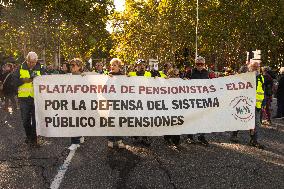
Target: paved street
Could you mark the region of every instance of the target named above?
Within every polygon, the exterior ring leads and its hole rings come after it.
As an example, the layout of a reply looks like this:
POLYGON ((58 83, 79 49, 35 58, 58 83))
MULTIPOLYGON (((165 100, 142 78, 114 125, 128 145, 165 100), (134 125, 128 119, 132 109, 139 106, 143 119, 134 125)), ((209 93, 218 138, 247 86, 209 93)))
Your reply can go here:
MULTIPOLYGON (((45 144, 40 148, 30 148, 24 142, 24 130, 21 124, 19 111, 10 115, 1 110, 0 159, 0 188, 34 188, 38 189, 49 188, 59 171, 66 171, 63 177, 59 178, 61 182, 56 185, 63 189, 76 188, 80 189, 97 188, 135 188, 139 189, 154 188, 168 189, 175 188, 268 188, 284 188, 284 122, 280 120, 273 120, 272 126, 262 127, 260 131, 260 142, 266 146, 264 150, 257 149, 246 145, 249 139, 248 132, 244 131, 240 132, 240 144, 233 144, 229 142, 230 133, 214 133, 207 135, 210 145, 208 148, 200 145, 187 144, 184 137, 182 146, 177 150, 169 148, 165 143, 162 137, 152 137, 152 145, 148 148, 136 145, 131 138, 126 138, 126 142, 131 146, 127 149, 121 150, 108 149, 106 137, 86 137, 86 142, 77 149, 68 167, 63 166, 67 157, 71 157, 68 150, 70 138, 45 138, 45 144)), ((273 105, 275 110, 275 100, 273 105)))

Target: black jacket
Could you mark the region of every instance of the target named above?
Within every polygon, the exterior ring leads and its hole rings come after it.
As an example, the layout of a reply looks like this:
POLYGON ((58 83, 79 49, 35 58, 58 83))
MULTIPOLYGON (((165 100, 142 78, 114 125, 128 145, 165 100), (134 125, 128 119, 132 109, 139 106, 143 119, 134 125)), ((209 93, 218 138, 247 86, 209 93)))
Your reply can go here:
POLYGON ((280 78, 278 81, 278 85, 276 97, 277 97, 277 100, 284 102, 284 74, 282 74, 281 73, 280 78))
POLYGON ((4 83, 3 84, 3 92, 4 96, 13 96, 17 94, 17 88, 15 78, 13 77, 13 73, 4 73, 3 75, 3 82, 4 82, 4 80, 5 80, 5 83, 4 83), (6 81, 5 79, 6 78, 6 81))
POLYGON ((264 77, 264 95, 267 97, 271 97, 273 92, 272 93, 273 83, 273 79, 268 73, 267 75, 263 75, 264 77))
POLYGON ((195 68, 192 70, 192 71, 190 79, 209 79, 209 72, 205 69, 203 69, 200 71, 195 68))

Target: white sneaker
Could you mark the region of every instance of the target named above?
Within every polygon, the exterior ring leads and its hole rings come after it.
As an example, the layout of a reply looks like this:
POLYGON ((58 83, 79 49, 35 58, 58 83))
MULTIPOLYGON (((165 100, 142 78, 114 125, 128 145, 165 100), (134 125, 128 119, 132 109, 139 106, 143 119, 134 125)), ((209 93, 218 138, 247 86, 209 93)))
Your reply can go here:
POLYGON ((71 151, 75 150, 79 147, 81 146, 78 144, 72 144, 68 149, 71 151))
POLYGON ((80 137, 80 142, 82 145, 85 141, 85 138, 83 137, 84 136, 80 137))
POLYGON ((110 141, 108 141, 108 146, 109 148, 113 148, 114 147, 114 143, 110 141))
POLYGON ((173 150, 176 151, 178 151, 178 147, 175 145, 169 145, 168 147, 173 150))
POLYGON ((123 142, 124 141, 120 140, 116 143, 118 143, 118 148, 124 149, 122 148, 124 148, 125 150, 126 146, 123 142))

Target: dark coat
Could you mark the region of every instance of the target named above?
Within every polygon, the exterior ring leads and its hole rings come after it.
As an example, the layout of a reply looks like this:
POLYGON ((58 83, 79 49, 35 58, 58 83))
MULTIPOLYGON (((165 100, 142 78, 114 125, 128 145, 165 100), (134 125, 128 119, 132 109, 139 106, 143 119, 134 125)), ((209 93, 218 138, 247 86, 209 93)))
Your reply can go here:
POLYGON ((192 71, 190 79, 209 79, 209 72, 205 69, 203 69, 200 71, 195 68, 192 70, 192 71))
POLYGON ((279 79, 278 82, 278 86, 276 96, 278 101, 284 102, 284 74, 281 74, 279 79))
POLYGON ((6 96, 13 96, 17 94, 17 88, 15 78, 12 73, 8 74, 10 73, 7 73, 3 74, 3 83, 5 79, 7 75, 8 76, 4 84, 3 85, 3 95, 6 96))
POLYGON ((161 77, 160 73, 158 72, 160 71, 154 70, 149 71, 151 72, 151 77, 161 77))
POLYGON ((267 97, 271 97, 273 93, 272 91, 273 87, 273 78, 268 74, 266 75, 264 75, 264 95, 267 97))

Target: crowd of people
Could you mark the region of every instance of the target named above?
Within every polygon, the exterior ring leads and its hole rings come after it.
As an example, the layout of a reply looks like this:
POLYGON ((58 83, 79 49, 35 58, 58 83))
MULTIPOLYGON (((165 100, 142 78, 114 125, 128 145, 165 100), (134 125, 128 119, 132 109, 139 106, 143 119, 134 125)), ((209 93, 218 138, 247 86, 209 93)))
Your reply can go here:
MULTIPOLYGON (((1 100, 3 104, 3 110, 12 113, 11 108, 14 112, 18 109, 20 109, 22 119, 22 123, 25 130, 26 137, 25 142, 34 147, 40 147, 40 142, 36 134, 35 108, 34 105, 33 79, 38 76, 42 75, 63 74, 79 75, 85 72, 96 72, 96 74, 104 74, 114 78, 118 75, 125 75, 129 77, 134 77, 138 76, 147 77, 159 77, 167 79, 174 78, 180 78, 185 80, 196 79, 209 79, 248 72, 256 72, 256 90, 255 129, 250 130, 250 145, 259 148, 265 148, 258 141, 258 130, 261 124, 271 125, 271 103, 274 95, 277 99, 277 113, 275 118, 284 118, 284 66, 279 69, 279 76, 275 76, 267 66, 261 67, 258 61, 253 61, 243 66, 236 72, 227 68, 225 73, 219 73, 210 71, 206 68, 205 59, 202 57, 197 57, 193 67, 188 66, 183 69, 179 69, 172 64, 167 63, 159 70, 155 67, 147 65, 145 61, 140 61, 131 65, 125 66, 120 59, 116 58, 112 59, 108 67, 103 62, 97 62, 92 70, 86 69, 82 60, 78 58, 74 58, 68 62, 63 63, 60 68, 52 65, 45 67, 38 62, 38 55, 34 52, 29 52, 24 63, 20 65, 9 63, 3 64, 0 76, 1 88, 1 100)), ((108 148, 127 148, 123 141, 124 137, 113 136, 108 138, 108 148)), ((188 135, 186 142, 194 144, 198 142, 205 146, 210 145, 203 133, 197 135, 197 140, 194 135, 188 135)), ((170 147, 177 147, 181 142, 179 135, 168 135, 163 137, 170 147)), ((71 145, 68 149, 73 150, 79 147, 84 141, 84 136, 71 137, 71 145)), ((131 137, 137 142, 145 146, 151 145, 150 137, 143 136, 131 137)), ((238 142, 237 135, 239 131, 234 131, 231 136, 230 141, 234 142, 238 142)))

